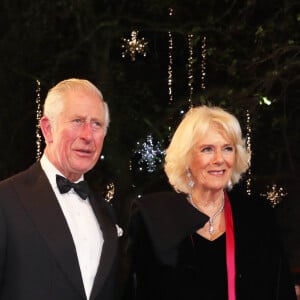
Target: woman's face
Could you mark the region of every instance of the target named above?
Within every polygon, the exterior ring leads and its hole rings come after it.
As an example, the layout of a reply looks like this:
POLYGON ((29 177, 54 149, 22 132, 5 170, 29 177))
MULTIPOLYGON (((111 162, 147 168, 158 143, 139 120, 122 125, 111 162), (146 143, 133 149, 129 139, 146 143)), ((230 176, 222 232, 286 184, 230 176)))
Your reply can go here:
POLYGON ((223 132, 215 126, 211 125, 204 136, 204 138, 196 144, 192 150, 191 159, 189 167, 194 183, 195 183, 194 188, 204 191, 209 191, 207 190, 216 191, 222 189, 227 186, 232 174, 232 172, 236 157, 235 148, 233 144, 223 132))

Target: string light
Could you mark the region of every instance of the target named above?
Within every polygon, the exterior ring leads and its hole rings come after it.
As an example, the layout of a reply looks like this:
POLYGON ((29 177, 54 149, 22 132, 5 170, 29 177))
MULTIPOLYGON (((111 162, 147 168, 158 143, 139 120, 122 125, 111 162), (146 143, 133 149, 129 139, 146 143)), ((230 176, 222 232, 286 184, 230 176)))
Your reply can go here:
MULTIPOLYGON (((168 34, 168 79, 167 83, 168 85, 169 105, 173 102, 173 38, 172 33, 169 29, 168 34)), ((170 139, 172 130, 172 126, 168 126, 168 139, 170 139)), ((169 17, 172 17, 173 15, 173 9, 171 8, 169 8, 169 17)))
POLYGON ((192 108, 193 106, 192 100, 193 92, 193 80, 194 82, 193 73, 193 46, 192 44, 193 34, 189 34, 188 37, 188 46, 189 50, 188 65, 188 77, 189 95, 188 101, 189 103, 189 108, 192 108))
POLYGON ((36 148, 36 160, 39 160, 41 157, 41 138, 40 127, 39 123, 42 115, 41 106, 41 100, 40 91, 41 93, 40 81, 38 80, 36 80, 37 85, 36 92, 36 106, 37 104, 36 113, 36 148))
POLYGON ((144 38, 140 38, 140 39, 137 38, 138 34, 138 31, 133 30, 131 34, 131 39, 122 38, 123 42, 122 47, 123 51, 122 52, 122 56, 123 58, 128 54, 131 58, 132 61, 135 61, 136 58, 135 57, 136 53, 141 54, 145 57, 147 53, 146 51, 147 49, 148 42, 146 42, 144 38))
POLYGON ((267 198, 271 203, 272 207, 274 207, 282 201, 283 199, 288 193, 284 191, 282 187, 277 187, 276 183, 275 185, 274 183, 271 187, 269 186, 266 187, 271 189, 265 193, 262 193, 261 196, 263 196, 267 198))
MULTIPOLYGON (((249 153, 251 153, 251 136, 252 132, 251 125, 251 117, 249 111, 250 110, 246 110, 246 147, 249 153)), ((252 175, 251 170, 251 165, 248 170, 247 173, 246 187, 246 191, 249 196, 251 195, 251 179, 252 175)), ((250 164, 250 160, 248 163, 250 164)))
MULTIPOLYGON (((168 57, 169 61, 168 68, 168 87, 169 101, 169 105, 173 100, 173 85, 173 57, 172 53, 173 49, 173 39, 171 31, 168 31, 168 57)), ((169 10, 169 16, 172 16, 173 14, 173 10, 171 7, 169 10)))
POLYGON ((206 88, 205 84, 206 68, 206 36, 204 36, 202 40, 202 50, 201 55, 202 59, 201 66, 201 89, 205 90, 204 89, 206 88))

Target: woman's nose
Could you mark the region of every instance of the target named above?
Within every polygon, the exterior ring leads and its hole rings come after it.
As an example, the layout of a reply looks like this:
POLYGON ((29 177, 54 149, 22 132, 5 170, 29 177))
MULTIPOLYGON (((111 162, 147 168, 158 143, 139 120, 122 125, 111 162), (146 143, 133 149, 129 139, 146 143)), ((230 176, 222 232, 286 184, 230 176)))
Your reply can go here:
POLYGON ((216 164, 220 164, 224 162, 224 159, 223 154, 221 150, 216 150, 214 154, 213 162, 216 164))

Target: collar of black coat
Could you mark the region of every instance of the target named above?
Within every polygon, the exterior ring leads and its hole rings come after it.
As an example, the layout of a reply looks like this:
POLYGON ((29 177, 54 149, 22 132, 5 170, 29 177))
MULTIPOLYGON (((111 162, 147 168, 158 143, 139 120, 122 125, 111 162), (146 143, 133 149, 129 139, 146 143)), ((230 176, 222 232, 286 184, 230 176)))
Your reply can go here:
POLYGON ((173 192, 160 192, 143 196, 136 201, 139 210, 143 218, 155 250, 159 254, 163 255, 175 248, 181 242, 192 233, 204 226, 204 224, 208 221, 209 217, 195 209, 187 200, 186 195, 173 192))

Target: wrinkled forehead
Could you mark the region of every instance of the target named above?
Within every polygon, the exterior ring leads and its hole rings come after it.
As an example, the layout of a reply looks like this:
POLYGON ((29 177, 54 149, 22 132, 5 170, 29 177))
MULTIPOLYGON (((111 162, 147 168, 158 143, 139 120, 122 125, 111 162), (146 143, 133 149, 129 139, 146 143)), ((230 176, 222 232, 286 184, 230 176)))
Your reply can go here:
POLYGON ((62 112, 65 114, 70 114, 87 115, 97 117, 103 117, 105 113, 105 106, 103 101, 101 97, 96 93, 92 91, 79 91, 75 92, 73 91, 69 91, 65 95, 63 102, 63 108, 62 112))

